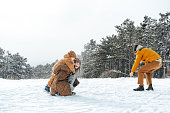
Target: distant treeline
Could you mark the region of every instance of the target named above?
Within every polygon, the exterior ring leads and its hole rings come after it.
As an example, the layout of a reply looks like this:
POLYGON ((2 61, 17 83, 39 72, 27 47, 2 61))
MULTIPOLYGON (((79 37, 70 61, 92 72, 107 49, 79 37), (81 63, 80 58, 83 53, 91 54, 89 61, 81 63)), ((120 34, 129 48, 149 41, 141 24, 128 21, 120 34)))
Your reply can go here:
MULTIPOLYGON (((120 25, 115 26, 117 33, 116 35, 108 36, 106 38, 102 38, 98 45, 95 40, 92 40, 84 46, 84 51, 82 52, 80 57, 82 61, 81 72, 81 77, 88 78, 110 77, 114 78, 121 77, 128 77, 135 59, 135 56, 132 49, 134 44, 136 43, 152 49, 159 53, 163 59, 163 66, 153 74, 153 77, 162 78, 166 77, 170 59, 169 53, 170 47, 170 13, 166 13, 164 14, 160 14, 159 20, 150 18, 152 17, 145 16, 143 21, 137 26, 134 25, 134 21, 127 19, 120 25)), ((6 52, 0 47, 0 78, 11 79, 16 79, 49 78, 51 75, 53 66, 57 61, 51 64, 41 65, 35 66, 37 67, 32 67, 27 63, 27 59, 19 55, 19 53, 13 54, 6 52)))
POLYGON ((25 58, 19 55, 19 53, 13 54, 12 55, 9 51, 5 52, 1 47, 0 50, 0 78, 9 79, 31 79, 35 78, 33 79, 45 78, 49 78, 51 76, 53 64, 54 65, 57 61, 51 64, 41 65, 39 65, 35 67, 31 67, 27 62, 27 58, 25 58))
POLYGON ((163 66, 153 74, 153 77, 161 78, 166 77, 167 73, 168 65, 169 65, 168 60, 170 59, 169 55, 170 45, 170 13, 165 13, 167 14, 160 14, 160 18, 158 20, 156 19, 152 19, 151 17, 145 16, 143 22, 139 23, 141 24, 137 26, 134 25, 134 21, 127 19, 120 25, 115 26, 116 32, 117 30, 117 35, 113 34, 112 36, 107 36, 106 38, 102 38, 99 44, 97 44, 95 40, 92 39, 91 41, 84 46, 84 51, 81 55, 83 64, 82 67, 82 76, 86 78, 111 77, 115 78, 118 77, 128 77, 134 62, 135 58, 135 56, 133 52, 133 46, 135 43, 154 50, 158 53, 160 54, 163 59, 163 66))

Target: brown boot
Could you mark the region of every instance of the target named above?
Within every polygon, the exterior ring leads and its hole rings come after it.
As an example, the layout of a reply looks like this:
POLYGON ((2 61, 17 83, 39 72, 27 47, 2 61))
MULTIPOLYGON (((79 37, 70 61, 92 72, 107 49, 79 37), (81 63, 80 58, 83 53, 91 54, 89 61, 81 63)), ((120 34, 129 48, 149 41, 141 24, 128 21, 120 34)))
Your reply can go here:
POLYGON ((146 90, 150 91, 148 90, 154 90, 152 86, 152 84, 149 84, 148 88, 146 90))
POLYGON ((139 86, 139 87, 135 89, 132 90, 136 91, 144 91, 144 87, 140 85, 139 86))

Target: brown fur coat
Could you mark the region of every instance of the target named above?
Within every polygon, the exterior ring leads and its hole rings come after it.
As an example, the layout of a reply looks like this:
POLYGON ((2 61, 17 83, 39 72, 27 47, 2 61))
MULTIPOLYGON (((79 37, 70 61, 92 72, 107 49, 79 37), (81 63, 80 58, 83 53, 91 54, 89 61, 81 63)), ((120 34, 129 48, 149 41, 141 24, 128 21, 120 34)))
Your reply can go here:
MULTIPOLYGON (((59 64, 61 65, 58 65, 56 69, 56 73, 54 77, 54 79, 51 86, 51 95, 53 96, 57 93, 62 96, 68 96, 72 95, 71 88, 70 89, 70 84, 69 84, 67 79, 71 72, 72 72, 68 66, 64 64, 59 64)), ((74 87, 78 85, 79 83, 80 82, 76 79, 73 85, 74 87)))
POLYGON ((64 59, 63 59, 59 61, 53 66, 52 71, 53 71, 52 76, 51 76, 49 81, 48 82, 48 86, 51 87, 51 85, 54 79, 55 73, 56 75, 57 67, 62 64, 66 64, 72 72, 75 72, 75 69, 73 63, 71 59, 71 57, 75 58, 76 56, 74 52, 72 51, 68 52, 68 53, 64 55, 64 59))

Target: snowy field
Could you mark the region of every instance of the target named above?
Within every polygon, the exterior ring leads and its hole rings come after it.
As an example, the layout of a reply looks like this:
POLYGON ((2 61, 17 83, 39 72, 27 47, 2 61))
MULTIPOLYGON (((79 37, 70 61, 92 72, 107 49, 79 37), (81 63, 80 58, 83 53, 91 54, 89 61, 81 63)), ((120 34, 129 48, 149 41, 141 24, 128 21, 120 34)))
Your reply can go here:
MULTIPOLYGON (((137 87, 137 78, 118 78, 116 79, 79 79, 80 83, 78 87, 75 89, 76 95, 72 96, 63 97, 59 96, 52 96, 48 93, 44 91, 44 87, 48 81, 47 79, 33 80, 8 80, 0 79, 0 113, 170 113, 170 78, 164 79, 153 79, 153 85, 154 91, 134 92, 132 89, 137 87)), ((146 89, 146 84, 145 87, 146 89)))

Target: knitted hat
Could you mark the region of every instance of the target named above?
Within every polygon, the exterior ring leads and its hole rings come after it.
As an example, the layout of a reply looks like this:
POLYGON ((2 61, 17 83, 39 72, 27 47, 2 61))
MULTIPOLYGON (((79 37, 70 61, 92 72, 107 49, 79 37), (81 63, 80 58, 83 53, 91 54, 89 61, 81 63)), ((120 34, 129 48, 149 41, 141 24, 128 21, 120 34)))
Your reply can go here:
POLYGON ((135 44, 137 45, 134 45, 133 52, 135 53, 144 46, 139 45, 135 44))
POLYGON ((135 46, 134 44, 133 51, 135 53, 138 46, 137 43, 135 46))

